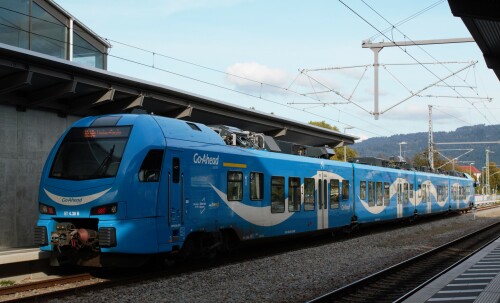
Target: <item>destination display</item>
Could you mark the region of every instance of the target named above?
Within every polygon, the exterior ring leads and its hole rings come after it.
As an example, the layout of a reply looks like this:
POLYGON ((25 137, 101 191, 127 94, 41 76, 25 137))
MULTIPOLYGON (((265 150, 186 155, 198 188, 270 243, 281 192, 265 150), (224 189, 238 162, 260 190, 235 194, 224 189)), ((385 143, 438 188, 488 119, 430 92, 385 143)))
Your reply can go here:
POLYGON ((71 140, 87 140, 91 139, 112 138, 125 138, 129 137, 131 128, 129 125, 124 127, 107 127, 85 128, 73 128, 68 135, 67 138, 71 140))

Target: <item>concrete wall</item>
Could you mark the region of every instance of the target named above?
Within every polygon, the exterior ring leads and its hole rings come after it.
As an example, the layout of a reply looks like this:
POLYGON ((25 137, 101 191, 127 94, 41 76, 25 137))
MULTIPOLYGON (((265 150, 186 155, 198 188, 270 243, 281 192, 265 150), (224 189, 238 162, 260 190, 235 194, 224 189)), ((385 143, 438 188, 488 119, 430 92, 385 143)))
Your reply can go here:
POLYGON ((33 229, 36 223, 38 211, 38 188, 42 169, 49 152, 62 133, 81 117, 70 116, 63 118, 59 117, 54 113, 29 109, 25 112, 18 112, 15 107, 11 106, 0 105, 0 247, 20 247, 33 246, 33 229))

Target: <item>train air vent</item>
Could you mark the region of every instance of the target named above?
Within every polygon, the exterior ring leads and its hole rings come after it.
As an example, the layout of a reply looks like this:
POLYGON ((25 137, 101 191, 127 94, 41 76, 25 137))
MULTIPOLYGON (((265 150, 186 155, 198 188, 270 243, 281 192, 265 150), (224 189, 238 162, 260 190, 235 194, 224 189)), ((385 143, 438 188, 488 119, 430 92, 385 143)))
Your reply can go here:
POLYGON ((116 238, 116 229, 113 227, 107 227, 103 228, 99 228, 99 234, 98 232, 99 241, 99 245, 102 247, 114 247, 117 245, 116 238))
POLYGON ((45 226, 36 226, 34 230, 34 243, 37 245, 44 246, 48 244, 47 230, 45 226))

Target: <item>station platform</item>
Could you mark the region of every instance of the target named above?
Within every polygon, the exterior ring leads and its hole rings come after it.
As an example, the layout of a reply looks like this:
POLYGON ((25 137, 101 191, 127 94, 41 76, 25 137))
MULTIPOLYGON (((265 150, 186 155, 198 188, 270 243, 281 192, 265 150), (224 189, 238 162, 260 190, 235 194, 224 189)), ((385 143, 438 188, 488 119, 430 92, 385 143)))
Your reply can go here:
POLYGON ((23 262, 36 261, 44 259, 48 259, 50 256, 50 252, 40 251, 39 248, 4 248, 0 250, 0 265, 10 264, 14 263, 23 262))
POLYGON ((43 252, 37 247, 35 248, 0 248, 0 281, 6 280, 15 282, 26 281, 32 281, 36 279, 41 279, 45 278, 51 274, 49 264, 50 252, 43 252))
POLYGON ((438 302, 485 303, 500 303, 500 237, 498 239, 454 268, 436 279, 419 291, 405 301, 405 303, 438 302))

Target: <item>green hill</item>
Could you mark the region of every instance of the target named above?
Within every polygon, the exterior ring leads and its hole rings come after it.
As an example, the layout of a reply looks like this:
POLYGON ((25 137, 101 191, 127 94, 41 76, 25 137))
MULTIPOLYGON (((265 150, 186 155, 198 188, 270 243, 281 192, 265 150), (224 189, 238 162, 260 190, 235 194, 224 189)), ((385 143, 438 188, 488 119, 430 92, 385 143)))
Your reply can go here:
MULTIPOLYGON (((387 137, 379 137, 371 138, 355 144, 350 147, 357 151, 359 156, 366 157, 370 156, 388 159, 389 157, 399 155, 400 147, 399 142, 405 142, 408 144, 401 144, 402 154, 407 160, 411 160, 415 155, 427 149, 428 141, 428 133, 423 133, 404 134, 387 137)), ((470 144, 444 145, 436 144, 434 149, 438 149, 445 156, 451 159, 459 157, 459 165, 469 165, 469 162, 465 163, 460 161, 473 161, 475 166, 480 170, 485 164, 486 153, 485 151, 488 147, 494 153, 490 153, 490 162, 494 162, 500 165, 500 148, 499 144, 493 144, 470 144), (475 149, 466 155, 459 156, 466 152, 466 149, 475 149)), ((483 142, 500 141, 500 125, 476 125, 457 128, 455 131, 445 132, 433 132, 434 143, 455 142, 483 142)))

